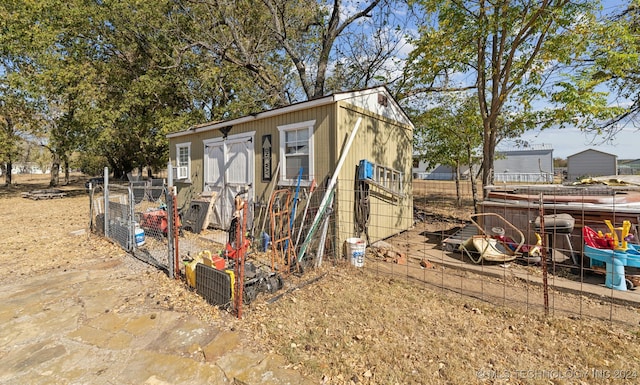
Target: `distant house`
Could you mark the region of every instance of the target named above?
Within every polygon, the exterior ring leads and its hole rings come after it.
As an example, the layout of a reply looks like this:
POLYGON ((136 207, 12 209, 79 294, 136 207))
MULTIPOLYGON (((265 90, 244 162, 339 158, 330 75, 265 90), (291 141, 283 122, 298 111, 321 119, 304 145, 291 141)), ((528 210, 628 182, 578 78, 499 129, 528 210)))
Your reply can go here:
POLYGON ((618 175, 640 175, 640 159, 635 159, 633 160, 630 159, 626 160, 618 160, 618 175))
POLYGON ((427 162, 420 160, 419 157, 414 155, 413 160, 412 171, 413 179, 425 179, 428 174, 427 162))
MULTIPOLYGON (((50 173, 50 169, 42 170, 38 164, 34 162, 17 162, 12 164, 11 174, 46 174, 50 173)), ((2 175, 2 172, 0 168, 0 175, 2 175)))
MULTIPOLYGON (((427 169, 427 163, 423 161, 418 161, 418 159, 414 157, 413 171, 412 169, 414 179, 429 180, 441 180, 445 181, 455 180, 455 168, 451 166, 439 164, 431 169, 427 169)), ((460 167, 460 179, 468 179, 470 171, 468 166, 464 165, 460 167)))
POLYGON ((592 149, 588 149, 581 152, 571 155, 567 157, 567 178, 569 182, 573 182, 582 178, 614 175, 618 175, 617 155, 615 155, 592 149))
POLYGON ((494 161, 494 182, 513 182, 536 183, 552 183, 554 174, 553 163, 553 149, 547 146, 543 146, 538 149, 506 151, 497 151, 494 161))

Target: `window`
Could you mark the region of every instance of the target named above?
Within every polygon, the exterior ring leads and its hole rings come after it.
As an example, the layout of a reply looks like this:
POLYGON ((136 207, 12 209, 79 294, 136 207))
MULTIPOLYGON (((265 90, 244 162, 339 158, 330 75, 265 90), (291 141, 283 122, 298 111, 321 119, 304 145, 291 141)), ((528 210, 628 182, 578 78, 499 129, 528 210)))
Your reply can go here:
POLYGON ((301 168, 303 185, 308 185, 314 177, 313 150, 313 133, 315 120, 309 121, 291 124, 278 127, 280 134, 280 156, 281 162, 280 183, 284 185, 292 185, 296 184, 301 168))
POLYGON ((360 179, 387 192, 397 196, 404 197, 403 188, 403 173, 392 168, 369 162, 365 160, 360 160, 360 167, 370 171, 366 171, 359 175, 360 179))
POLYGON ((176 171, 173 177, 177 180, 190 180, 190 151, 191 143, 181 143, 176 145, 176 171))

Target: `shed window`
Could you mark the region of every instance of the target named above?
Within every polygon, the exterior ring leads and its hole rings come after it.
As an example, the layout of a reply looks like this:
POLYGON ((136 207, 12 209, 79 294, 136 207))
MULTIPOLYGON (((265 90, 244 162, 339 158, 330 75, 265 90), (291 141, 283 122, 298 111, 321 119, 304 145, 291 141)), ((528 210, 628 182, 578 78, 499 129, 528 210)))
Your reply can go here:
POLYGON ((190 169, 191 153, 190 151, 191 143, 181 143, 176 145, 176 171, 174 175, 177 180, 186 180, 190 179, 190 169))
POLYGON ((314 173, 313 150, 313 136, 315 120, 291 124, 278 127, 280 134, 280 156, 281 162, 280 183, 286 185, 296 184, 301 169, 302 171, 302 180, 306 186, 313 178, 314 173))

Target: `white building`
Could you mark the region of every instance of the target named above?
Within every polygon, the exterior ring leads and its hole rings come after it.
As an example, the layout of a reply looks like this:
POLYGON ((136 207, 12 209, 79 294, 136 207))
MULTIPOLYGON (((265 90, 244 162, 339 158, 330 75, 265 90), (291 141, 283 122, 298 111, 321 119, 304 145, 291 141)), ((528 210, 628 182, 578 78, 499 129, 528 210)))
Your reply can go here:
POLYGON ((494 174, 494 182, 550 183, 553 183, 554 170, 553 165, 553 149, 549 146, 541 146, 540 148, 534 149, 507 151, 497 151, 495 157, 493 166, 494 174))

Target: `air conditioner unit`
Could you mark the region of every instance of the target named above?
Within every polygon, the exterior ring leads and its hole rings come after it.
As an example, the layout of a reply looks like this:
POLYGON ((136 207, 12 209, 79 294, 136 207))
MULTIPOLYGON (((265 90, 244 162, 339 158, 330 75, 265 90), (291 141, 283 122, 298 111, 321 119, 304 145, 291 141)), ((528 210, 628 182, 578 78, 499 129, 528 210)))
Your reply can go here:
POLYGON ((188 179, 188 167, 184 166, 179 167, 175 168, 176 172, 174 175, 176 175, 176 179, 188 179))

